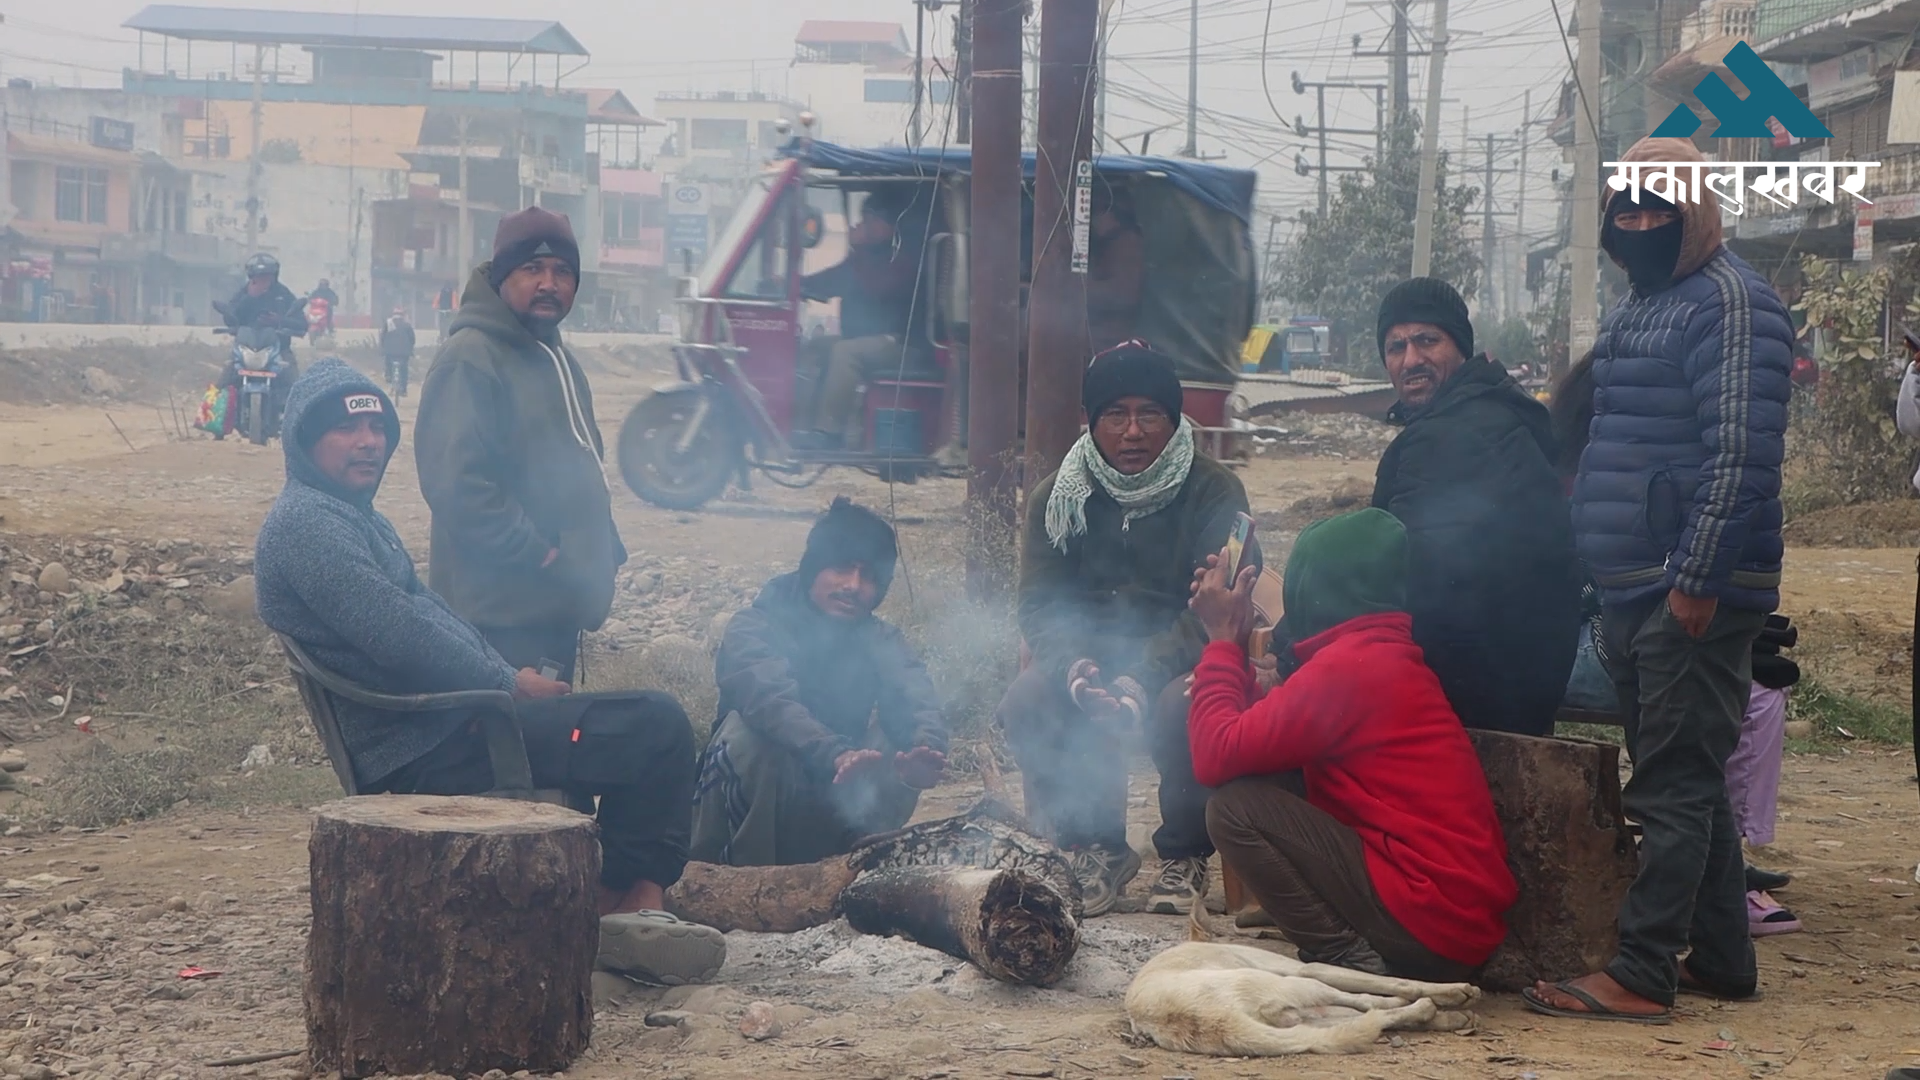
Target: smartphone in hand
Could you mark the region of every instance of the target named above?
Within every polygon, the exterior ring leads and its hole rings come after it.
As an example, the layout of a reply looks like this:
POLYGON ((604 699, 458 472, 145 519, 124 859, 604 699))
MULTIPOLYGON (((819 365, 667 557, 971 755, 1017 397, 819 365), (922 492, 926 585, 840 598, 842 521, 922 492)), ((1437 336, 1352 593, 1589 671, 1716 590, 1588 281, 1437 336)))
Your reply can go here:
POLYGON ((1236 581, 1241 568, 1245 547, 1251 536, 1254 522, 1247 513, 1237 513, 1229 535, 1227 549, 1226 579, 1229 587, 1236 581))
POLYGON ((561 669, 556 662, 546 658, 542 658, 538 661, 537 670, 541 677, 550 680, 556 680, 561 669))

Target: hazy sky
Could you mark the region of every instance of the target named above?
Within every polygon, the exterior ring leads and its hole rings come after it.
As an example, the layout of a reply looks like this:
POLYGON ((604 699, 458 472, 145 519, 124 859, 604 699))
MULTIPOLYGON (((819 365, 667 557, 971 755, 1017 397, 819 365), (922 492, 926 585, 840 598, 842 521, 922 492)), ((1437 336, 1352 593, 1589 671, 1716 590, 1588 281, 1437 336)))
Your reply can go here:
MULTIPOLYGON (((1316 149, 1290 130, 1295 114, 1311 114, 1314 98, 1292 92, 1289 73, 1297 69, 1305 79, 1385 82, 1385 58, 1354 55, 1352 35, 1361 33, 1364 52, 1383 47, 1389 9, 1385 4, 1326 0, 1201 0, 1199 151, 1232 164, 1259 166, 1263 209, 1286 214, 1314 203, 1315 179, 1293 173, 1294 153, 1316 149), (1263 66, 1272 95, 1262 88, 1263 66)), ((898 20, 911 34, 913 8, 909 0, 694 0, 684 3, 620 0, 551 0, 536 4, 507 0, 391 0, 368 12, 558 19, 593 52, 592 64, 567 83, 618 86, 645 112, 662 89, 782 89, 794 33, 805 18, 898 20)), ((1453 0, 1450 22, 1456 34, 1446 71, 1449 102, 1442 109, 1444 144, 1459 146, 1463 108, 1474 134, 1517 131, 1525 90, 1533 90, 1533 117, 1550 117, 1568 62, 1549 0, 1453 0)), ((1154 152, 1174 152, 1184 141, 1189 0, 1115 0, 1110 48, 1108 132, 1138 149, 1138 133, 1172 122, 1176 127, 1153 135, 1154 152)), ((118 27, 144 5, 138 0, 69 0, 47 8, 8 7, 0 35, 0 73, 68 84, 118 85, 120 68, 136 63, 135 35, 118 27)), ((1536 128, 1529 173, 1533 174, 1529 233, 1546 227, 1545 181, 1558 156, 1536 128)), ((1372 129, 1375 111, 1370 93, 1329 91, 1329 126, 1372 129)), ((950 53, 949 9, 929 18, 929 55, 950 53)), ((247 6, 311 11, 328 6, 311 0, 258 0, 247 6)), ((1496 180, 1496 205, 1505 210, 1515 189, 1515 176, 1496 180)), ((1342 151, 1371 146, 1370 136, 1333 136, 1342 151)), ((1425 63, 1414 60, 1414 100, 1425 98, 1425 63)), ((1426 3, 1415 0, 1414 21, 1424 28, 1431 16, 1426 3)), ((1505 167, 1518 162, 1510 143, 1499 161, 1505 167)), ((1357 164, 1356 153, 1341 152, 1336 163, 1357 164)), ((1572 0, 1560 0, 1561 15, 1571 16, 1572 0)))

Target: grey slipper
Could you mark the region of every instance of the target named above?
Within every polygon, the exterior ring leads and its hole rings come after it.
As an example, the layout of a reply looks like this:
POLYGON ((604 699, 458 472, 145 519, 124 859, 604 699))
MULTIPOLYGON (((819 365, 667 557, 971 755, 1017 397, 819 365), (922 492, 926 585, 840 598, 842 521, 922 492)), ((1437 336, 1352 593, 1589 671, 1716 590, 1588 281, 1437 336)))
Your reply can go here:
POLYGON ((725 962, 727 950, 725 937, 714 928, 688 922, 663 911, 646 910, 603 916, 600 921, 600 939, 596 967, 656 985, 675 986, 706 982, 714 978, 725 962))

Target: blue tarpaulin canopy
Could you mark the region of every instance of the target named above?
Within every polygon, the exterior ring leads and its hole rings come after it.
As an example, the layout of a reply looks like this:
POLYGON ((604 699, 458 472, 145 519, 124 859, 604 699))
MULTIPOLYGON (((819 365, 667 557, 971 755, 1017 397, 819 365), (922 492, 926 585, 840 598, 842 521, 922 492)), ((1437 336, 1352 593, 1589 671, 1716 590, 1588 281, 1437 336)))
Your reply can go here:
MULTIPOLYGON (((1184 159, 1122 155, 1107 155, 1095 157, 1095 171, 1109 175, 1150 175, 1163 178, 1189 195, 1250 225, 1257 174, 1250 170, 1228 168, 1184 159)), ((809 167, 829 169, 848 175, 898 176, 949 171, 964 173, 971 171, 971 154, 968 148, 853 148, 817 141, 804 143, 796 139, 783 150, 785 156, 801 158, 809 167)), ((1036 170, 1036 155, 1030 151, 1022 154, 1022 173, 1031 180, 1036 170)))

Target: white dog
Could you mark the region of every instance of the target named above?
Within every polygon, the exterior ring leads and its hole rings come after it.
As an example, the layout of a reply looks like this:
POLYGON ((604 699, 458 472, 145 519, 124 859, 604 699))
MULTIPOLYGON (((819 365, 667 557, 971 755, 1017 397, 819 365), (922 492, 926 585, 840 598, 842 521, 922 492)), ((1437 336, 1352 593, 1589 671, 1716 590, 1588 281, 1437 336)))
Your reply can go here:
MULTIPOLYGON (((1274 1056, 1307 1053, 1353 1053, 1363 1051, 1388 1029, 1462 1030, 1473 1025, 1472 1014, 1464 1009, 1480 995, 1469 983, 1433 984, 1368 974, 1334 966, 1303 962, 1259 948, 1201 940, 1175 945, 1151 959, 1132 981, 1124 1003, 1134 1031, 1167 1050, 1222 1056, 1274 1056)), ((1194 937, 1212 937, 1195 904, 1194 937)))

